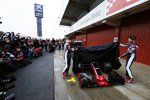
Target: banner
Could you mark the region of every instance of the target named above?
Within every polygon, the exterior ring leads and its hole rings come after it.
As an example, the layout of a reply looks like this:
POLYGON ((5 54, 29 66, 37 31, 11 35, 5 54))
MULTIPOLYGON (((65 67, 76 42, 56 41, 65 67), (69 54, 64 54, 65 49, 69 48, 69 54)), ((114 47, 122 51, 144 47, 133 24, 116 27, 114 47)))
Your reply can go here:
POLYGON ((43 18, 43 5, 39 4, 34 4, 35 13, 35 17, 43 18))
POLYGON ((73 32, 88 26, 92 24, 102 20, 104 17, 105 19, 105 7, 106 3, 105 5, 106 1, 104 1, 95 8, 87 14, 77 22, 73 25, 71 27, 69 31, 69 33, 73 32))
POLYGON ((124 11, 139 5, 148 1, 149 0, 105 0, 107 1, 106 4, 106 17, 108 17, 116 14, 124 11))
POLYGON ((42 35, 42 25, 43 11, 43 5, 39 4, 36 4, 35 2, 34 7, 35 12, 35 16, 37 19, 37 34, 40 38, 42 35))

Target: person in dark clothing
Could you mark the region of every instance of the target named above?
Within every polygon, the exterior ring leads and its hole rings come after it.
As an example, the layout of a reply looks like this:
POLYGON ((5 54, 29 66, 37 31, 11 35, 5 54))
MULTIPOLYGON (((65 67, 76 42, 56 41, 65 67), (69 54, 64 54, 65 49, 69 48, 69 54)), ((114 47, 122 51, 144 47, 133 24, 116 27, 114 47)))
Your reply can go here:
POLYGON ((42 40, 41 43, 43 52, 47 51, 47 44, 45 40, 42 40))
POLYGON ((59 39, 58 44, 58 50, 61 50, 61 41, 59 39))
POLYGON ((71 55, 72 49, 71 51, 72 47, 71 42, 69 40, 66 44, 65 49, 65 60, 66 66, 63 70, 62 76, 64 80, 67 76, 71 76, 71 74, 69 74, 69 70, 71 63, 71 55))
POLYGON ((24 55, 21 49, 22 48, 17 47, 15 53, 15 59, 16 57, 15 62, 16 66, 20 67, 19 68, 23 67, 27 65, 24 61, 24 55))
POLYGON ((56 41, 53 37, 51 41, 52 45, 52 49, 54 50, 51 51, 55 51, 56 45, 56 41))
POLYGON ((16 66, 14 65, 11 59, 10 54, 5 51, 2 51, 1 55, 0 56, 0 73, 6 74, 7 73, 13 72, 17 70, 16 66))
POLYGON ((137 51, 138 49, 138 47, 136 43, 136 37, 134 36, 130 36, 128 39, 128 43, 126 44, 120 44, 120 46, 124 47, 128 47, 128 48, 127 52, 122 55, 121 57, 123 57, 127 56, 126 63, 126 67, 125 65, 126 71, 126 82, 129 83, 133 82, 133 77, 132 73, 131 68, 132 65, 134 60, 135 60, 137 51))
POLYGON ((29 53, 30 51, 29 52, 29 47, 27 43, 25 42, 27 41, 23 41, 21 45, 21 48, 23 52, 24 57, 24 61, 27 65, 32 63, 33 62, 29 61, 30 57, 29 53))
POLYGON ((55 45, 55 41, 56 42, 54 38, 53 37, 51 41, 53 45, 55 45))
POLYGON ((40 47, 39 41, 36 39, 34 41, 34 47, 36 48, 40 47))
POLYGON ((64 50, 65 40, 62 40, 61 47, 62 45, 62 50, 64 50))

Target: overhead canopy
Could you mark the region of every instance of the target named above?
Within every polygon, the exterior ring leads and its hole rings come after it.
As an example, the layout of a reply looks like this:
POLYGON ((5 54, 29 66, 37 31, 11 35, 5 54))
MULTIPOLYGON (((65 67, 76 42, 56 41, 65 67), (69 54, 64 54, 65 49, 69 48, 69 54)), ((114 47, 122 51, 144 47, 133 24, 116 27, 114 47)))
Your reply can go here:
MULTIPOLYGON (((103 24, 104 24, 112 26, 117 27, 121 25, 121 20, 124 18, 137 13, 150 9, 150 4, 149 0, 139 0, 132 2, 128 3, 128 2, 124 0, 123 4, 122 2, 123 1, 117 0, 113 5, 113 6, 108 2, 112 2, 109 0, 102 0, 105 2, 100 3, 99 2, 97 7, 96 7, 91 11, 85 15, 75 23, 72 25, 71 26, 66 32, 67 33, 66 37, 74 37, 76 33, 86 33, 88 28, 89 29, 103 24), (118 6, 118 4, 122 4, 123 5, 118 6), (108 9, 103 9, 106 8, 108 9)), ((96 1, 92 4, 96 4, 97 3, 96 1)), ((93 7, 92 5, 91 7, 93 7)))
POLYGON ((74 24, 76 22, 86 14, 92 10, 94 8, 100 3, 105 0, 69 0, 69 2, 67 6, 64 14, 60 23, 60 25, 63 25, 70 26, 74 24))

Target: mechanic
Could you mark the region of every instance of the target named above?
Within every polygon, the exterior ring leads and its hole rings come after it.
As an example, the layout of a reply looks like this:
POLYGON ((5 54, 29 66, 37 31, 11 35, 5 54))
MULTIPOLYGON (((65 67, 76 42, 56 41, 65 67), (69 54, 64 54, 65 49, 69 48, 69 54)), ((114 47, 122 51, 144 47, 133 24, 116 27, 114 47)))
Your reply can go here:
POLYGON ((64 55, 66 66, 63 70, 62 76, 63 78, 64 79, 69 76, 71 76, 71 74, 69 74, 69 70, 71 63, 71 56, 72 48, 72 44, 70 40, 68 40, 67 42, 66 40, 65 49, 64 47, 65 53, 65 57, 64 55))
POLYGON ((131 66, 136 57, 136 53, 138 49, 138 47, 136 43, 136 37, 134 36, 130 36, 128 39, 128 43, 126 44, 120 44, 120 46, 124 47, 128 47, 128 49, 126 53, 121 56, 122 57, 123 57, 127 56, 126 63, 126 67, 125 65, 126 71, 126 77, 125 81, 128 83, 132 83, 133 81, 133 77, 131 69, 131 66))

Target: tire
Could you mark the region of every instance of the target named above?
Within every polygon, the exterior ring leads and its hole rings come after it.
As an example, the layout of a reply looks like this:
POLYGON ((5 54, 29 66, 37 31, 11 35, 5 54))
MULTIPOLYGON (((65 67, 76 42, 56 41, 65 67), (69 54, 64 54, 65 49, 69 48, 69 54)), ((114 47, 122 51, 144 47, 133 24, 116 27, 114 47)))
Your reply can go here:
POLYGON ((111 63, 107 62, 108 63, 104 63, 103 70, 103 72, 107 74, 111 72, 112 71, 112 67, 111 63))
MULTIPOLYGON (((83 80, 81 79, 81 76, 79 77, 79 86, 80 86, 80 88, 84 88, 85 86, 84 87, 83 80)), ((80 74, 81 75, 81 74, 80 74)))
POLYGON ((79 82, 80 88, 84 88, 85 87, 81 78, 80 77, 79 82))

